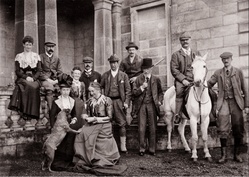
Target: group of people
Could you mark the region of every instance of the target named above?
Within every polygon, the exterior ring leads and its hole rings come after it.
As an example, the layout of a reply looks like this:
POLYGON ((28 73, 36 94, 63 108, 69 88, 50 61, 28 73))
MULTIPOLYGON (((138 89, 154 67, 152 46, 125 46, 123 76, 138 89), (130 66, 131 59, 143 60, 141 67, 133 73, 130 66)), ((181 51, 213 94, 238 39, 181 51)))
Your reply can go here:
MULTIPOLYGON (((121 61, 117 55, 111 55, 108 59, 111 69, 102 75, 93 69, 93 58, 87 57, 83 58, 84 68, 84 72, 77 66, 73 68, 70 77, 62 71, 60 59, 54 55, 55 43, 50 41, 45 43, 45 53, 40 55, 31 51, 35 40, 30 36, 25 36, 23 39, 24 52, 16 55, 15 62, 15 69, 17 77, 16 82, 16 86, 9 105, 9 109, 20 111, 24 119, 39 118, 40 102, 40 87, 45 88, 46 99, 48 103, 51 127, 53 128, 57 115, 61 110, 69 109, 71 113, 70 120, 70 127, 76 130, 81 129, 80 133, 76 135, 69 132, 57 148, 52 168, 59 170, 68 168, 72 163, 78 167, 85 169, 95 166, 106 166, 115 165, 118 161, 120 157, 119 151, 115 140, 112 134, 112 124, 119 126, 120 148, 120 152, 127 153, 126 142, 127 121, 127 109, 130 108, 132 117, 138 119, 139 147, 139 155, 144 156, 146 149, 146 142, 145 135, 147 124, 149 129, 148 146, 148 153, 155 156, 156 150, 156 134, 157 118, 160 112, 159 108, 162 104, 163 98, 163 92, 160 79, 156 76, 152 74, 153 63, 151 58, 142 58, 137 55, 138 46, 134 42, 130 42, 126 48, 129 55, 121 61), (59 87, 60 96, 55 97, 55 94, 59 87), (90 117, 95 117, 92 121, 87 120, 90 117)), ((212 88, 218 82, 217 124, 220 137, 221 135, 222 157, 218 162, 223 163, 227 160, 226 143, 231 127, 235 138, 235 147, 234 160, 241 162, 242 160, 239 156, 239 148, 242 143, 244 128, 244 124, 242 111, 245 109, 247 114, 249 110, 247 90, 243 73, 240 69, 236 68, 231 65, 232 55, 229 51, 220 55, 225 67, 216 71, 208 81, 209 88, 212 88)), ((171 72, 175 80, 176 97, 175 124, 181 121, 184 96, 187 89, 193 81, 193 75, 191 65, 196 55, 200 55, 200 53, 190 48, 191 36, 184 32, 179 38, 182 48, 173 54, 170 64, 171 72)))

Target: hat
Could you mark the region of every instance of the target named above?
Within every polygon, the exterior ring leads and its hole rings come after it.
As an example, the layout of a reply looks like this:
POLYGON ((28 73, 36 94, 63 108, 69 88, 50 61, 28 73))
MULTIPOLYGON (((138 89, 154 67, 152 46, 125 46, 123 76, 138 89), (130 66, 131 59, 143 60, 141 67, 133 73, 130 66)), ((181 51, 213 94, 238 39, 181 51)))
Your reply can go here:
POLYGON ((93 62, 93 58, 89 57, 84 57, 83 60, 84 63, 89 63, 93 62))
POLYGON ((233 56, 233 54, 229 52, 225 52, 221 54, 220 57, 220 58, 224 59, 222 58, 228 58, 233 56))
POLYGON ((71 76, 64 73, 58 77, 58 80, 60 88, 70 88, 72 84, 73 78, 71 76))
POLYGON ((186 32, 184 32, 180 35, 179 40, 186 39, 190 39, 192 37, 186 32))
POLYGON ((55 43, 51 41, 48 41, 44 43, 44 45, 51 46, 56 46, 56 44, 55 43))
POLYGON ((152 63, 152 59, 150 58, 144 58, 143 61, 143 63, 141 67, 143 69, 147 69, 152 67, 153 66, 152 63))
POLYGON ((119 59, 116 54, 114 54, 109 57, 111 58, 108 58, 108 61, 111 62, 115 62, 119 61, 119 59))
POLYGON ((136 50, 138 50, 138 46, 133 42, 129 42, 128 45, 127 47, 126 45, 126 50, 129 50, 127 49, 134 47, 132 48, 136 48, 136 50))

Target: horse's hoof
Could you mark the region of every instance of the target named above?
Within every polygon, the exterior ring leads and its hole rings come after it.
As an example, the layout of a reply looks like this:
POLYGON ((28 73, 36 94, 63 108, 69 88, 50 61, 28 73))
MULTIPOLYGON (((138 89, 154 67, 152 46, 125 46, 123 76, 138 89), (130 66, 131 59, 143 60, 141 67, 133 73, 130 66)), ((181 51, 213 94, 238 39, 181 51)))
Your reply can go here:
POLYGON ((205 158, 209 161, 207 162, 212 162, 213 161, 211 157, 209 157, 205 158))
POLYGON ((172 152, 172 149, 168 149, 168 152, 172 152))
POLYGON ((193 158, 193 162, 197 162, 197 158, 193 158))
POLYGON ((191 154, 191 150, 185 150, 186 155, 187 154, 191 154))

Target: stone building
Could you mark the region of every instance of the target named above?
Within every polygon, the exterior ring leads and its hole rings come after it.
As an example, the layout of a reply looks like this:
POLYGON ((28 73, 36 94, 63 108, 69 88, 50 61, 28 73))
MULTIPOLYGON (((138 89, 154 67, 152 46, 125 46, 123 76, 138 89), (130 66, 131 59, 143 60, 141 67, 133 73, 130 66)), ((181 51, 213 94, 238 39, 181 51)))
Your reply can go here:
MULTIPOLYGON (((44 53, 44 42, 51 39, 57 42, 56 52, 61 60, 64 73, 69 73, 74 66, 79 66, 83 68, 82 61, 83 57, 90 56, 94 58, 94 68, 101 73, 110 68, 107 59, 111 54, 115 53, 122 58, 126 57, 127 53, 125 47, 129 41, 134 41, 139 47, 139 55, 143 57, 151 57, 154 63, 162 58, 166 59, 153 69, 154 74, 159 76, 162 82, 164 90, 173 84, 173 79, 170 73, 169 64, 172 53, 180 48, 180 44, 178 38, 181 33, 185 31, 189 32, 192 37, 192 48, 199 50, 203 55, 208 52, 207 66, 209 70, 207 78, 217 69, 223 66, 219 56, 223 51, 228 51, 233 53, 233 65, 242 69, 248 85, 248 13, 249 9, 248 4, 248 0, 0 0, 0 117, 1 132, 10 131, 5 124, 8 117, 14 118, 16 115, 9 112, 6 108, 11 92, 5 89, 7 85, 13 83, 15 78, 14 65, 14 59, 16 54, 23 51, 22 38, 26 35, 30 35, 34 37, 35 41, 33 51, 39 53, 44 53)), ((15 121, 14 126, 18 126, 15 121)))

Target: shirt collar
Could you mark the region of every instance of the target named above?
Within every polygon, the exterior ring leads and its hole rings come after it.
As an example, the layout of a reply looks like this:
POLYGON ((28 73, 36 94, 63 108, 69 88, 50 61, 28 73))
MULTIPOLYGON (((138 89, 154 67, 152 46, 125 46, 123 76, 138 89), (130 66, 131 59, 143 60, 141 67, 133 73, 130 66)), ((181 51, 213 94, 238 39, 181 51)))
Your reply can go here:
POLYGON ((51 55, 46 52, 45 52, 48 57, 51 58, 53 56, 53 52, 51 55))
POLYGON ((191 49, 189 47, 188 49, 182 48, 182 49, 186 55, 187 54, 189 53, 190 55, 191 49))
POLYGON ((114 78, 117 74, 119 69, 118 70, 118 67, 116 71, 111 70, 111 73, 114 78))

